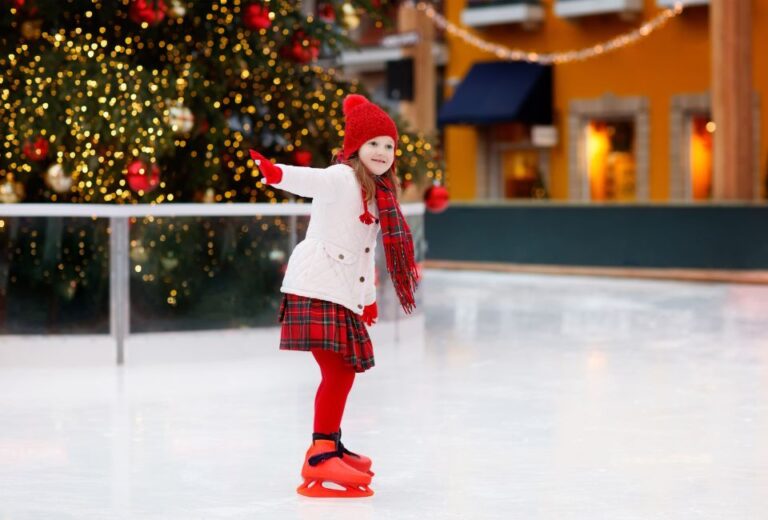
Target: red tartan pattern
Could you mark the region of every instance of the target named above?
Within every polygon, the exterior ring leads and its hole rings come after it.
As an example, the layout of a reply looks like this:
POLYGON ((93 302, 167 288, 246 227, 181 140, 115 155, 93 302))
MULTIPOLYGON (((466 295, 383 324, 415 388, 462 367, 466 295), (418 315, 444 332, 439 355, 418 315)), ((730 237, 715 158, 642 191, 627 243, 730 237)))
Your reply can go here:
POLYGON ((280 346, 280 350, 297 350, 308 351, 312 349, 328 350, 339 353, 343 356, 345 363, 353 367, 356 372, 362 372, 374 366, 373 347, 366 328, 360 317, 342 305, 318 299, 303 297, 285 293, 279 311, 279 320, 282 324, 280 346))

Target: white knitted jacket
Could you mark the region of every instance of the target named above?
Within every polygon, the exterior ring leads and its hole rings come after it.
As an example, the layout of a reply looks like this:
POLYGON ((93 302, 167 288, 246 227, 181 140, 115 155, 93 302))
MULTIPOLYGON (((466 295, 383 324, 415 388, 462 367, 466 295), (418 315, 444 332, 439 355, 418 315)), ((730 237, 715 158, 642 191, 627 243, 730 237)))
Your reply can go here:
POLYGON ((378 213, 375 201, 368 201, 368 209, 376 218, 376 223, 369 225, 364 224, 358 219, 363 210, 360 186, 351 167, 341 163, 322 169, 278 164, 283 173, 281 182, 272 186, 312 200, 310 221, 305 239, 296 246, 290 257, 280 292, 320 299, 340 304, 358 314, 362 314, 363 308, 376 301, 376 290, 374 282, 376 236, 379 230, 378 213))

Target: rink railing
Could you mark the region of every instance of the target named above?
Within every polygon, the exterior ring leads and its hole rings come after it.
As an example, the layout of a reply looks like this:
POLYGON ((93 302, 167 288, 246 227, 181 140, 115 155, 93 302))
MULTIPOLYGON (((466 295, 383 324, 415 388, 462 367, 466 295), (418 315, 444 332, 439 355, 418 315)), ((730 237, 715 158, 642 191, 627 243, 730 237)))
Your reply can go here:
MULTIPOLYGON (((46 204, 29 203, 25 204, 0 204, 0 218, 17 217, 49 218, 54 217, 108 218, 110 231, 109 246, 109 265, 110 335, 115 339, 117 363, 122 365, 125 360, 125 342, 130 333, 130 245, 129 220, 133 218, 164 217, 289 217, 289 243, 292 250, 298 240, 295 217, 309 217, 311 207, 310 203, 233 203, 219 204, 185 203, 118 205, 94 204, 72 204, 68 203, 46 204)), ((425 211, 424 203, 403 203, 402 208, 405 216, 423 216, 425 211)))

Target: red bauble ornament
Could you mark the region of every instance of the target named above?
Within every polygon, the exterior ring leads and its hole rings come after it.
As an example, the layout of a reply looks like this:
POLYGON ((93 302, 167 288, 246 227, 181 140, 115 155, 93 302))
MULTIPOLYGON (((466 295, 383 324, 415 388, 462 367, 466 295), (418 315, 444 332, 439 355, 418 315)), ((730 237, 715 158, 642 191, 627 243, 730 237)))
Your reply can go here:
POLYGON ((40 135, 34 142, 28 141, 23 145, 22 152, 30 161, 38 162, 43 160, 47 157, 49 149, 49 141, 40 135))
POLYGON ((328 23, 334 23, 336 19, 336 14, 335 10, 331 4, 326 3, 321 5, 318 12, 318 17, 322 20, 328 23))
POLYGON ((210 128, 210 124, 208 120, 204 117, 201 116, 199 119, 196 118, 197 121, 199 121, 197 125, 197 133, 198 135, 202 135, 207 134, 210 128))
POLYGON ((151 25, 156 25, 164 19, 168 10, 167 6, 163 0, 133 0, 129 9, 129 18, 134 22, 139 24, 144 23, 151 25))
POLYGON ((128 165, 127 172, 127 181, 129 186, 132 191, 137 192, 141 191, 146 193, 152 191, 158 186, 160 181, 159 176, 160 172, 158 166, 154 164, 148 166, 143 160, 135 160, 128 165))
POLYGON ((296 150, 293 155, 293 160, 294 164, 298 166, 302 166, 306 167, 311 165, 312 159, 312 153, 307 150, 296 150))
POLYGON ((11 6, 16 9, 19 10, 25 5, 25 0, 11 0, 11 6))
POLYGON ((272 22, 269 16, 270 12, 267 7, 259 4, 251 4, 246 6, 243 12, 243 23, 245 27, 251 30, 258 30, 270 28, 272 22))
POLYGON ((447 209, 449 202, 449 192, 445 187, 438 185, 433 185, 425 192, 425 202, 427 210, 433 213, 439 213, 447 209))
POLYGON ((291 47, 288 52, 288 57, 299 63, 307 63, 318 58, 319 54, 319 40, 312 38, 308 38, 303 31, 298 31, 293 35, 291 47))

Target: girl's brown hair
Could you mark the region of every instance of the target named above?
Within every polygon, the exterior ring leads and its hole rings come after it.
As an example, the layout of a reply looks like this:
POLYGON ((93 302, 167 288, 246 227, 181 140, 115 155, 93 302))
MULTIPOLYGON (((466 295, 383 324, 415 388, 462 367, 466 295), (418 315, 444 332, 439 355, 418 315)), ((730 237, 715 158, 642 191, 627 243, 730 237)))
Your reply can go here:
MULTIPOLYGON (((356 152, 343 162, 354 170, 358 182, 362 188, 366 202, 374 198, 376 190, 374 175, 368 172, 356 152)), ((388 178, 396 189, 396 197, 399 198, 400 192, 400 184, 396 172, 396 162, 393 162, 391 168, 382 175, 388 178)))

